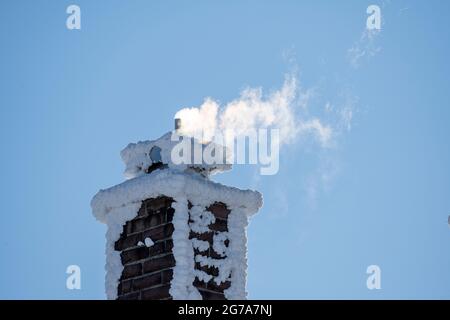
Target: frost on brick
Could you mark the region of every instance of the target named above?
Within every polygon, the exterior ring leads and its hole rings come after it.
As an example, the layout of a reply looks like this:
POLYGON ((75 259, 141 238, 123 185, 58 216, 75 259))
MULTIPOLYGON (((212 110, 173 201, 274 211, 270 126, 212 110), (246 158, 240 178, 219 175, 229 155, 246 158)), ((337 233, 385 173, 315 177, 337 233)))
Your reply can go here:
MULTIPOLYGON (((131 144, 120 153, 126 165, 125 173, 129 180, 107 189, 99 191, 92 200, 91 205, 95 217, 107 225, 106 242, 106 276, 105 287, 108 300, 117 298, 117 288, 123 269, 120 252, 115 250, 114 245, 119 238, 125 224, 136 217, 144 200, 165 196, 174 199, 172 207, 175 211, 173 217, 173 252, 175 263, 169 293, 175 299, 201 299, 201 295, 193 284, 196 279, 206 283, 212 280, 218 285, 227 281, 232 284, 224 292, 226 299, 246 299, 245 287, 247 266, 246 253, 246 227, 250 216, 262 206, 262 197, 260 193, 250 190, 242 190, 213 182, 208 179, 209 174, 230 169, 229 165, 212 167, 198 165, 206 175, 187 167, 173 165, 170 161, 170 151, 174 142, 170 141, 170 133, 157 140, 131 144), (230 212, 226 221, 227 231, 211 231, 210 226, 216 222, 216 217, 207 208, 216 203, 224 203, 230 212), (213 267, 219 271, 215 276, 195 268, 196 263, 202 267, 213 267), (213 233, 212 243, 190 236, 194 234, 199 235, 213 233), (149 171, 145 169, 151 167, 156 159, 162 163, 157 170, 149 171), (219 256, 213 258, 206 254, 212 250, 219 256)), ((149 237, 133 245, 150 247, 154 243, 149 237)))

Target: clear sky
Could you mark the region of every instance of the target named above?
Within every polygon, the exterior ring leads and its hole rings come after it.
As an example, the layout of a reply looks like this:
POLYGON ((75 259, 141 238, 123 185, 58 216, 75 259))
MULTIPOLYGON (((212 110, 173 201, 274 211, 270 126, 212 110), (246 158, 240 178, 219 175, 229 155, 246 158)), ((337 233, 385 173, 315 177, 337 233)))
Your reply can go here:
POLYGON ((173 128, 173 115, 182 107, 199 105, 207 95, 224 102, 234 99, 247 86, 273 90, 281 87, 285 74, 296 68, 301 87, 315 92, 309 107, 318 112, 327 106, 352 108, 351 127, 341 131, 334 146, 325 150, 300 141, 283 147, 279 174, 272 176, 259 176, 254 166, 240 166, 213 179, 230 185, 257 189, 264 194, 264 206, 248 227, 248 289, 250 298, 360 298, 364 299, 397 298, 450 299, 450 229, 446 221, 450 213, 450 132, 449 1, 197 1, 193 3, 161 1, 29 1, 3 1, 0 10, 0 176, 1 221, 0 226, 0 298, 104 299, 105 227, 93 218, 89 200, 99 190, 122 182, 124 167, 118 152, 130 142, 157 138, 173 128), (366 9, 371 3, 381 6, 382 30, 372 39, 363 38, 367 18, 366 9), (81 290, 66 290, 66 266, 73 264, 81 266, 81 290), (66 7, 72 3, 81 7, 81 30, 66 29, 66 7), (373 263, 381 268, 381 290, 366 289, 366 268, 373 263))

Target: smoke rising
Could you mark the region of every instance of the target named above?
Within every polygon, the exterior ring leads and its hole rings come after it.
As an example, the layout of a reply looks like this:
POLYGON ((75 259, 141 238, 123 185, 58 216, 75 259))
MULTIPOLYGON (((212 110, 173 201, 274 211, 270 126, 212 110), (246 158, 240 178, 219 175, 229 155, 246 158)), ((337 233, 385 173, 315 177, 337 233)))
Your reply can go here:
POLYGON ((317 117, 309 117, 304 114, 304 107, 301 100, 306 96, 301 91, 296 77, 292 75, 286 75, 282 87, 268 94, 264 94, 262 88, 248 88, 243 90, 238 98, 222 106, 216 101, 211 98, 206 98, 200 106, 179 110, 174 117, 181 119, 180 133, 189 136, 203 136, 203 141, 211 141, 216 131, 232 130, 235 136, 243 135, 250 130, 267 129, 279 129, 280 135, 280 144, 292 143, 299 136, 310 135, 323 146, 327 146, 333 136, 333 130, 330 126, 326 125, 317 117))

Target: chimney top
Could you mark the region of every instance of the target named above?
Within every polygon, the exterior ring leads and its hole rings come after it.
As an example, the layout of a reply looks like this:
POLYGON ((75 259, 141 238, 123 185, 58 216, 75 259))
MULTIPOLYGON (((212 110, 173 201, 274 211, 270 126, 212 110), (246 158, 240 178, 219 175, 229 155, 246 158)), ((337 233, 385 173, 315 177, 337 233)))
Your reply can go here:
POLYGON ((177 130, 181 128, 181 120, 182 119, 178 118, 173 119, 175 120, 175 130, 177 130))
MULTIPOLYGON (((125 178, 130 179, 148 173, 147 169, 156 162, 160 162, 165 165, 171 170, 182 171, 190 170, 196 168, 200 169, 200 171, 209 175, 226 171, 231 170, 232 165, 230 160, 226 158, 229 153, 226 151, 226 147, 212 142, 204 144, 193 138, 189 146, 193 148, 199 148, 203 152, 206 147, 210 146, 211 149, 224 148, 223 157, 223 162, 215 163, 207 163, 205 160, 200 163, 195 163, 195 159, 193 159, 193 151, 191 154, 191 163, 181 162, 174 163, 172 160, 172 150, 180 143, 179 136, 183 136, 180 131, 175 130, 167 133, 158 139, 151 141, 142 141, 135 143, 131 143, 121 151, 121 156, 126 165, 125 174, 125 178), (160 156, 154 157, 158 152, 160 156), (159 147, 154 149, 154 147, 159 147)), ((180 121, 174 122, 179 125, 180 121)))

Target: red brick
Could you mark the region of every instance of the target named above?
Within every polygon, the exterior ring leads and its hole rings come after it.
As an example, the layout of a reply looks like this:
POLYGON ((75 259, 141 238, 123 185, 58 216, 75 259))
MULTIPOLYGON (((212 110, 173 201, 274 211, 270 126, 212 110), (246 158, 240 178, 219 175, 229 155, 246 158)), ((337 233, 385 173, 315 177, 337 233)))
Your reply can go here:
POLYGON ((170 270, 166 270, 162 271, 162 284, 166 284, 170 283, 173 277, 173 269, 168 269, 170 270))
POLYGON ((208 256, 214 259, 225 259, 226 257, 227 256, 223 256, 218 253, 212 248, 210 248, 208 252, 208 256))
POLYGON ((165 212, 161 212, 163 213, 154 213, 144 218, 144 224, 145 230, 158 226, 165 223, 166 216, 165 212))
POLYGON ((201 234, 191 231, 189 237, 189 239, 191 239, 195 238, 200 240, 207 241, 211 244, 213 243, 213 239, 214 233, 212 232, 201 233, 201 234))
POLYGON ((167 224, 145 231, 142 236, 144 239, 148 237, 155 241, 162 240, 171 237, 172 234, 174 230, 173 224, 171 223, 167 224))
POLYGON ((214 276, 218 276, 219 274, 219 269, 213 266, 209 266, 205 265, 206 266, 201 266, 200 263, 196 262, 195 265, 195 269, 203 271, 208 274, 214 276))
POLYGON ((146 228, 145 222, 145 218, 137 218, 139 219, 134 219, 130 221, 131 227, 131 233, 134 233, 144 231, 146 228))
POLYGON ((133 282, 132 286, 134 291, 135 291, 152 287, 161 284, 162 278, 160 273, 150 275, 146 276, 134 279, 133 278, 133 282))
POLYGON ((142 246, 137 248, 124 251, 121 252, 122 265, 123 264, 124 265, 128 263, 136 261, 150 257, 149 256, 149 251, 147 247, 146 246, 142 246))
POLYGON ((162 197, 147 199, 145 202, 146 211, 150 214, 155 211, 160 210, 160 209, 170 207, 173 200, 172 198, 161 196, 162 197))
POLYGON ((171 222, 173 219, 174 214, 175 210, 172 208, 168 208, 166 214, 166 222, 171 222))
POLYGON ((227 220, 217 218, 215 222, 215 223, 209 225, 209 229, 213 231, 224 232, 228 231, 227 220))
POLYGON ((121 279, 126 279, 138 276, 142 274, 142 267, 141 263, 136 263, 138 264, 134 264, 125 266, 122 272, 122 276, 121 279))
POLYGON ((227 219, 230 212, 230 211, 224 203, 217 202, 207 208, 207 210, 213 213, 216 218, 227 219))
POLYGON ((148 260, 143 263, 143 272, 145 273, 149 273, 167 268, 174 267, 175 265, 175 260, 173 255, 171 254, 170 254, 165 256, 148 260))
POLYGON ((164 240, 163 242, 158 242, 153 245, 149 248, 149 255, 150 257, 158 255, 166 252, 166 248, 164 240))
POLYGON ((120 251, 136 246, 139 241, 142 241, 142 233, 138 233, 126 236, 122 236, 116 241, 115 245, 115 249, 116 251, 120 251))
POLYGON ((149 289, 142 291, 141 296, 142 300, 148 300, 165 299, 170 298, 169 289, 170 289, 170 285, 165 285, 158 287, 149 289))
POLYGON ((207 284, 206 287, 211 290, 220 292, 221 293, 225 290, 229 288, 231 286, 231 282, 230 281, 226 281, 219 284, 219 285, 213 280, 215 279, 211 279, 207 284))
POLYGON ((142 205, 139 210, 138 213, 138 215, 136 216, 141 217, 147 216, 147 212, 145 207, 145 203, 143 200, 142 205))
POLYGON ((165 240, 165 251, 167 252, 171 252, 173 248, 173 240, 171 239, 167 239, 169 240, 165 240))
POLYGON ((121 281, 118 288, 118 295, 122 295, 131 292, 131 288, 132 280, 128 280, 124 281, 121 281))
POLYGON ((133 292, 135 293, 125 294, 127 295, 122 295, 118 297, 118 300, 138 300, 140 295, 139 292, 133 292))
POLYGON ((206 289, 207 286, 205 282, 200 280, 197 277, 194 279, 193 286, 197 288, 201 288, 206 289))
POLYGON ((203 300, 226 300, 224 294, 220 293, 218 293, 207 291, 200 289, 199 290, 199 291, 202 296, 203 300))

